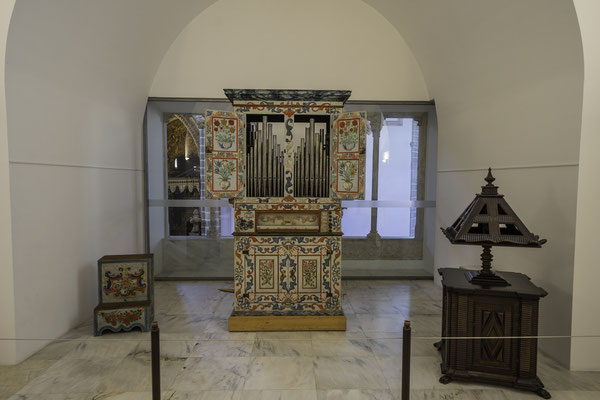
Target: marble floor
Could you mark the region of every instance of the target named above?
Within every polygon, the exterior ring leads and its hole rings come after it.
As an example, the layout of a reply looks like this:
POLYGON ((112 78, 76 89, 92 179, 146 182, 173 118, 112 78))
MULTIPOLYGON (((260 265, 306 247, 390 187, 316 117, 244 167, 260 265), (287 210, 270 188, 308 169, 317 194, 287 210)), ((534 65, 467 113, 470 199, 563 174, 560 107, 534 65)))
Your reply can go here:
MULTIPOLYGON (((233 295, 217 289, 231 287, 231 282, 156 282, 156 317, 161 330, 161 364, 163 399, 176 400, 214 399, 265 400, 400 399, 402 344, 400 338, 404 319, 412 320, 411 400, 479 400, 540 399, 536 395, 505 388, 460 382, 443 385, 438 382, 440 357, 432 345, 440 333, 441 313, 441 290, 430 281, 344 281, 343 305, 348 321, 348 330, 344 332, 290 332, 228 333, 227 319, 231 311, 233 295)), ((44 348, 18 366, 0 367, 0 399, 60 400, 151 399, 149 334, 139 332, 119 333, 93 337, 91 320, 44 348)), ((555 400, 600 400, 600 372, 570 372, 540 353, 538 373, 555 400)))

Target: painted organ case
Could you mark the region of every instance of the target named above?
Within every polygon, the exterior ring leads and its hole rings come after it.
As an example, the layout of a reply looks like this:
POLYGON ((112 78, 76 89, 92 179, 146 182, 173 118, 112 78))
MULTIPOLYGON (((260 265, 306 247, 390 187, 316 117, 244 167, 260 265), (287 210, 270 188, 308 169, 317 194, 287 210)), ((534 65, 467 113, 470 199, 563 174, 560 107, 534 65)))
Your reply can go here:
POLYGON ((234 106, 234 112, 207 111, 206 124, 207 197, 233 199, 235 224, 234 231, 234 309, 229 321, 229 329, 233 331, 282 330, 345 330, 345 319, 341 305, 341 261, 342 257, 341 200, 364 199, 365 183, 366 112, 343 113, 342 108, 351 91, 259 90, 243 90, 225 89, 225 93, 234 106))

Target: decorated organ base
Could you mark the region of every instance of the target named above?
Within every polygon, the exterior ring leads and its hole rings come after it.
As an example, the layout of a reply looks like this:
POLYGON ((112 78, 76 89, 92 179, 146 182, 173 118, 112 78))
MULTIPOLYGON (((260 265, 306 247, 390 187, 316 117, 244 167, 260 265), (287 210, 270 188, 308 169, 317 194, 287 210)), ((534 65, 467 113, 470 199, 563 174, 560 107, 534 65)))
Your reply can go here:
POLYGON ((225 93, 234 105, 234 112, 208 111, 205 122, 207 175, 207 198, 233 198, 235 223, 234 268, 234 309, 229 321, 229 330, 236 331, 279 330, 345 330, 346 323, 341 304, 341 199, 364 199, 365 184, 366 112, 341 113, 343 105, 350 95, 350 91, 258 90, 235 90, 226 89, 225 93))

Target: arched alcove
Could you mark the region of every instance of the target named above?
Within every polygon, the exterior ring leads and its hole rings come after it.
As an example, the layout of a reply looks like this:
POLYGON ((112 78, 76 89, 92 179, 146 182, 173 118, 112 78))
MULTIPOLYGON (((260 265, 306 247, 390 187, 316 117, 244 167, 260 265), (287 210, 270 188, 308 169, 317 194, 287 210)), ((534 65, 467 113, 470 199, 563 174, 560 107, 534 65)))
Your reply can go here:
POLYGON ((269 0, 258 3, 239 0, 220 0, 201 13, 187 25, 168 49, 157 71, 150 93, 151 97, 188 97, 223 98, 223 88, 351 89, 352 99, 373 100, 430 100, 420 68, 410 50, 396 29, 379 13, 361 0, 347 0, 291 2, 269 0))
MULTIPOLYGON (((142 251, 143 247, 142 122, 147 95, 169 95, 161 85, 173 85, 183 96, 210 97, 223 82, 253 88, 252 75, 244 75, 244 59, 240 59, 240 74, 219 76, 210 90, 185 93, 187 80, 177 81, 180 68, 186 78, 194 68, 177 62, 202 59, 182 51, 183 60, 164 58, 178 49, 178 41, 191 39, 189 23, 215 2, 186 0, 174 5, 163 1, 98 2, 22 0, 16 3, 8 34, 5 73, 10 181, 16 336, 25 337, 32 332, 48 337, 57 337, 89 314, 95 302, 95 260, 105 253, 142 251)), ((477 190, 487 165, 497 168, 498 183, 526 224, 550 240, 545 250, 497 251, 498 267, 524 271, 552 294, 543 301, 541 334, 570 334, 577 171, 583 87, 582 47, 573 3, 560 0, 541 0, 505 2, 470 0, 447 2, 365 0, 374 9, 365 17, 390 23, 377 27, 400 48, 381 54, 380 41, 359 44, 357 51, 363 65, 386 62, 399 54, 413 54, 426 84, 405 91, 436 99, 439 129, 438 224, 447 226, 477 190)), ((454 266, 477 262, 476 250, 450 247, 440 236, 436 242, 436 266, 454 266)), ((335 76, 313 72, 295 83, 322 79, 312 87, 328 86, 327 75, 345 89, 366 79, 351 69, 335 69, 335 76)), ((242 47, 245 40, 259 40, 269 45, 268 27, 261 27, 259 38, 231 23, 228 46, 242 47)), ((300 26, 292 34, 302 36, 306 10, 292 1, 279 2, 304 20, 289 22, 289 26, 300 26)), ((286 87, 286 66, 282 62, 272 77, 267 71, 258 81, 286 87)), ((391 99, 409 83, 400 79, 389 88, 381 87, 381 99, 391 99)), ((347 32, 325 44, 332 52, 347 45, 339 42, 354 34, 350 25, 347 32)), ((346 9, 315 2, 334 18, 345 18, 346 9)), ((563 362, 568 362, 569 344, 547 349, 563 362)), ((41 344, 31 343, 18 347, 16 359, 23 359, 41 344)), ((226 0, 213 5, 214 10, 239 3, 226 0)), ((310 42, 296 49, 298 53, 310 51, 310 42)), ((293 49, 277 47, 283 58, 293 49)), ((284 29, 287 21, 276 21, 275 26, 284 29)), ((185 50, 195 43, 183 42, 185 50)), ((366 7, 358 1, 352 7, 366 7)), ((305 65, 299 61, 294 70, 305 65)))

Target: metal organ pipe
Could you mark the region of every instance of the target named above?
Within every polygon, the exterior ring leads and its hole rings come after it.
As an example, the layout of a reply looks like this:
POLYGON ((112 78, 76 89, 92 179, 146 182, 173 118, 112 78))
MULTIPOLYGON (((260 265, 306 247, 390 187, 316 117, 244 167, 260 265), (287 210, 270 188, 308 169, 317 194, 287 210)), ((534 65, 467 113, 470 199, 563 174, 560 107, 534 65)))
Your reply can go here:
POLYGON ((316 153, 315 144, 315 119, 311 118, 309 121, 308 135, 310 139, 310 158, 308 159, 310 174, 310 190, 308 194, 310 196, 315 196, 315 172, 317 172, 315 169, 315 157, 316 153))
MULTIPOLYGON (((266 116, 262 116, 262 122, 250 122, 247 139, 248 149, 246 155, 247 181, 247 197, 283 197, 285 193, 285 150, 274 133, 274 123, 269 123, 266 116)), ((303 135, 300 139, 300 144, 294 149, 292 170, 293 176, 294 196, 299 197, 329 197, 330 175, 331 162, 327 140, 328 136, 326 129, 316 129, 315 118, 310 118, 303 135)))

